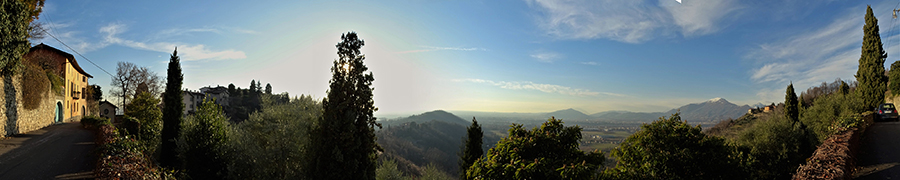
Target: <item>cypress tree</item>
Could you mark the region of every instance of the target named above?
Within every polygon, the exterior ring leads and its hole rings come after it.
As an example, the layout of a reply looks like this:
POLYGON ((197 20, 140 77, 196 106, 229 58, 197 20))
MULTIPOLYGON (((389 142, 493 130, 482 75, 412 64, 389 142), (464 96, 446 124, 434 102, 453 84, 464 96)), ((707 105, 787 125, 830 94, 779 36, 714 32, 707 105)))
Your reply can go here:
POLYGON ((894 61, 896 62, 892 63, 889 71, 889 88, 891 92, 891 94, 895 96, 899 94, 900 94, 900 61, 894 61))
POLYGON ((467 135, 461 151, 459 163, 460 166, 459 171, 461 180, 467 179, 466 176, 467 169, 479 159, 483 154, 482 146, 483 136, 483 132, 480 126, 477 121, 473 116, 472 124, 467 129, 467 135))
POLYGON ((859 62, 858 70, 855 76, 859 83, 856 92, 857 96, 863 103, 862 111, 869 110, 875 107, 883 101, 885 92, 887 90, 886 83, 887 79, 884 75, 885 71, 883 66, 887 55, 883 49, 876 17, 873 14, 871 7, 868 5, 865 17, 864 34, 859 62))
POLYGON ((181 125, 184 106, 182 92, 183 75, 180 65, 180 59, 177 55, 177 47, 171 56, 168 67, 166 88, 164 94, 164 101, 163 124, 160 162, 164 167, 175 168, 180 163, 178 159, 176 150, 177 148, 175 141, 181 130, 181 125))
POLYGON ((332 76, 327 96, 323 101, 323 116, 316 121, 310 135, 313 142, 310 150, 312 155, 311 165, 307 166, 310 179, 343 179, 366 180, 375 178, 377 152, 381 148, 377 145, 374 130, 375 126, 381 127, 373 114, 378 109, 374 106, 372 82, 375 80, 372 74, 364 64, 365 55, 360 53, 360 48, 364 45, 364 41, 358 38, 356 32, 350 32, 341 36, 342 41, 336 45, 338 52, 339 58, 333 61, 332 76))
POLYGON ((799 121, 799 110, 797 97, 793 87, 792 83, 787 86, 785 99, 784 104, 785 108, 784 112, 787 119, 792 120, 790 121, 795 122, 799 121))
POLYGON ((271 87, 270 83, 267 83, 264 90, 264 93, 267 94, 271 95, 272 93, 272 85, 271 87))

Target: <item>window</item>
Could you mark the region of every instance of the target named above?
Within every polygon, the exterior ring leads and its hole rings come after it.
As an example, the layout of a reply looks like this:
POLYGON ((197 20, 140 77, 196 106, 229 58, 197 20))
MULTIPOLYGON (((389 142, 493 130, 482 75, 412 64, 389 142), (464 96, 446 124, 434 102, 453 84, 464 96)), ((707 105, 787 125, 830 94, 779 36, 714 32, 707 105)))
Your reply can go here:
POLYGON ((82 77, 83 82, 86 82, 86 78, 87 77, 83 76, 82 77))
POLYGON ((109 113, 109 109, 104 109, 103 114, 103 115, 107 115, 109 113))

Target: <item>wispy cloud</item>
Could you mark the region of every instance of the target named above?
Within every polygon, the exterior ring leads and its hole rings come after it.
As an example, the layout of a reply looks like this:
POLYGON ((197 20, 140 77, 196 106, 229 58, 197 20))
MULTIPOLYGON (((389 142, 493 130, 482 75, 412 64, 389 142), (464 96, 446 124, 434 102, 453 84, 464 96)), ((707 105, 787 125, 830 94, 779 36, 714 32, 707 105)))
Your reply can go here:
POLYGON ((709 34, 718 31, 722 20, 732 14, 740 8, 737 0, 686 1, 682 4, 669 0, 563 0, 526 0, 528 5, 537 9, 542 13, 538 18, 539 26, 553 36, 565 39, 596 39, 601 38, 630 43, 639 43, 653 39, 657 36, 671 35, 675 31, 679 32, 684 36, 693 36, 709 34))
POLYGON ((509 82, 505 81, 495 81, 480 79, 458 79, 452 81, 459 82, 469 82, 493 85, 504 89, 517 90, 535 90, 547 93, 559 94, 575 96, 595 96, 604 95, 622 97, 626 97, 626 95, 606 92, 600 92, 557 85, 549 84, 543 84, 535 83, 527 81, 509 82))
POLYGON ((541 51, 542 52, 535 53, 530 55, 530 57, 534 58, 541 62, 550 63, 552 63, 561 58, 562 58, 562 55, 558 53, 553 52, 541 51))
MULTIPOLYGON (((797 87, 799 92, 810 86, 817 85, 822 82, 830 82, 837 78, 851 80, 857 69, 863 34, 860 29, 864 24, 863 17, 865 11, 859 7, 854 7, 843 12, 838 12, 839 16, 826 25, 806 31, 802 31, 778 41, 762 44, 751 50, 743 58, 751 60, 757 66, 750 71, 751 75, 750 80, 762 87, 756 95, 762 100, 778 102, 783 99, 785 86, 791 82, 797 87)), ((882 33, 883 42, 888 42, 892 39, 897 39, 898 35, 892 36, 882 33)), ((877 6, 872 6, 875 12, 886 12, 887 8, 878 9, 877 6)), ((885 47, 885 49, 896 48, 896 43, 894 47, 885 47)))
POLYGON ((425 49, 413 50, 407 51, 397 52, 398 54, 417 53, 421 52, 438 51, 444 50, 455 51, 488 51, 488 50, 484 48, 464 47, 446 47, 426 46, 420 46, 425 49))
POLYGON ((600 65, 600 63, 591 61, 587 61, 589 62, 579 62, 579 64, 587 65, 596 66, 600 65))
MULTIPOLYGON (((118 36, 127 31, 127 26, 120 23, 112 23, 99 29, 99 31, 103 36, 101 41, 96 43, 83 42, 77 43, 76 47, 83 51, 90 51, 102 48, 113 44, 120 45, 137 49, 168 53, 173 51, 175 47, 178 47, 179 54, 184 61, 203 60, 215 60, 238 59, 242 59, 246 58, 245 52, 234 50, 223 50, 219 51, 211 50, 202 44, 192 44, 173 42, 143 42, 125 39, 118 36)), ((216 30, 206 29, 189 29, 182 32, 163 32, 166 33, 202 32, 211 32, 216 30)))

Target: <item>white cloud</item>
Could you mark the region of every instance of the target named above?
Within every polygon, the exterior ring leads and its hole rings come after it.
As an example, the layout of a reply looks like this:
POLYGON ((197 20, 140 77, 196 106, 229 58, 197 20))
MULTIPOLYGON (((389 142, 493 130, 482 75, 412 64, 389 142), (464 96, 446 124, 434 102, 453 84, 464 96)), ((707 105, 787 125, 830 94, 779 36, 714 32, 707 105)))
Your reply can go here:
MULTIPOLYGON (((793 83, 798 93, 809 87, 818 85, 823 82, 831 82, 837 78, 852 81, 857 70, 863 33, 861 29, 864 24, 863 17, 865 9, 858 6, 849 8, 826 25, 806 31, 800 31, 774 42, 762 44, 747 53, 744 58, 752 60, 756 67, 751 70, 750 80, 763 88, 758 91, 757 95, 760 100, 778 102, 783 101, 784 89, 789 83, 793 83)), ((886 50, 897 47, 895 43, 893 47, 887 47, 891 39, 897 39, 900 35, 888 36, 882 28, 882 39, 886 50)), ((873 6, 873 12, 886 12, 887 8, 878 9, 873 6)), ((882 19, 887 19, 891 17, 889 12, 886 17, 878 17, 882 19)))
POLYGON ((504 89, 517 90, 535 90, 547 93, 561 94, 565 95, 578 96, 593 96, 606 95, 611 96, 626 97, 626 95, 606 92, 600 92, 557 85, 549 84, 540 84, 527 81, 512 82, 500 81, 495 81, 479 79, 458 79, 452 81, 459 82, 471 82, 478 83, 487 84, 499 87, 504 89))
POLYGON ((557 60, 563 57, 559 54, 554 52, 538 52, 540 53, 535 53, 530 55, 530 57, 534 58, 541 62, 550 63, 552 63, 557 60))
POLYGON ((680 4, 670 0, 564 0, 526 0, 529 6, 534 7, 543 13, 538 17, 538 25, 551 35, 566 39, 594 39, 601 38, 630 43, 639 43, 653 39, 657 36, 667 36, 678 30, 683 36, 693 36, 709 34, 717 31, 722 20, 741 8, 736 0, 713 0, 700 2, 688 1, 680 4))
MULTIPOLYGON (((147 50, 168 53, 172 52, 178 46, 179 55, 184 61, 201 60, 214 60, 237 59, 242 59, 246 58, 245 52, 234 50, 229 50, 215 51, 208 49, 205 45, 199 44, 192 44, 169 42, 154 42, 150 43, 146 42, 141 42, 120 38, 118 35, 128 30, 124 24, 112 23, 106 26, 101 27, 99 31, 105 35, 100 43, 96 44, 84 43, 78 46, 96 46, 96 48, 101 48, 113 44, 121 45, 137 49, 147 50)), ((181 32, 211 32, 216 31, 209 29, 194 29, 181 32)), ((178 32, 167 32, 170 33, 180 33, 178 32)))
POLYGON ((600 65, 600 63, 591 61, 587 61, 589 62, 580 62, 579 64, 587 65, 596 66, 600 65))

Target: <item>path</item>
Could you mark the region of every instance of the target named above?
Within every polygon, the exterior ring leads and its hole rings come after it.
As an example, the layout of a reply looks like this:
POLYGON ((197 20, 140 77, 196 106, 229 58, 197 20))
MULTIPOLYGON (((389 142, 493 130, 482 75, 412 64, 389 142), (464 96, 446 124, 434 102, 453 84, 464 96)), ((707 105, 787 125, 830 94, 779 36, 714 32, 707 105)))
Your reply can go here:
POLYGON ((96 160, 93 154, 95 148, 94 135, 89 131, 81 127, 80 123, 65 123, 50 126, 0 141, 0 179, 93 179, 92 171, 96 160))
POLYGON ((862 137, 859 151, 857 159, 857 171, 854 175, 854 179, 860 179, 864 180, 873 179, 900 179, 900 150, 900 122, 876 122, 868 128, 862 137))

